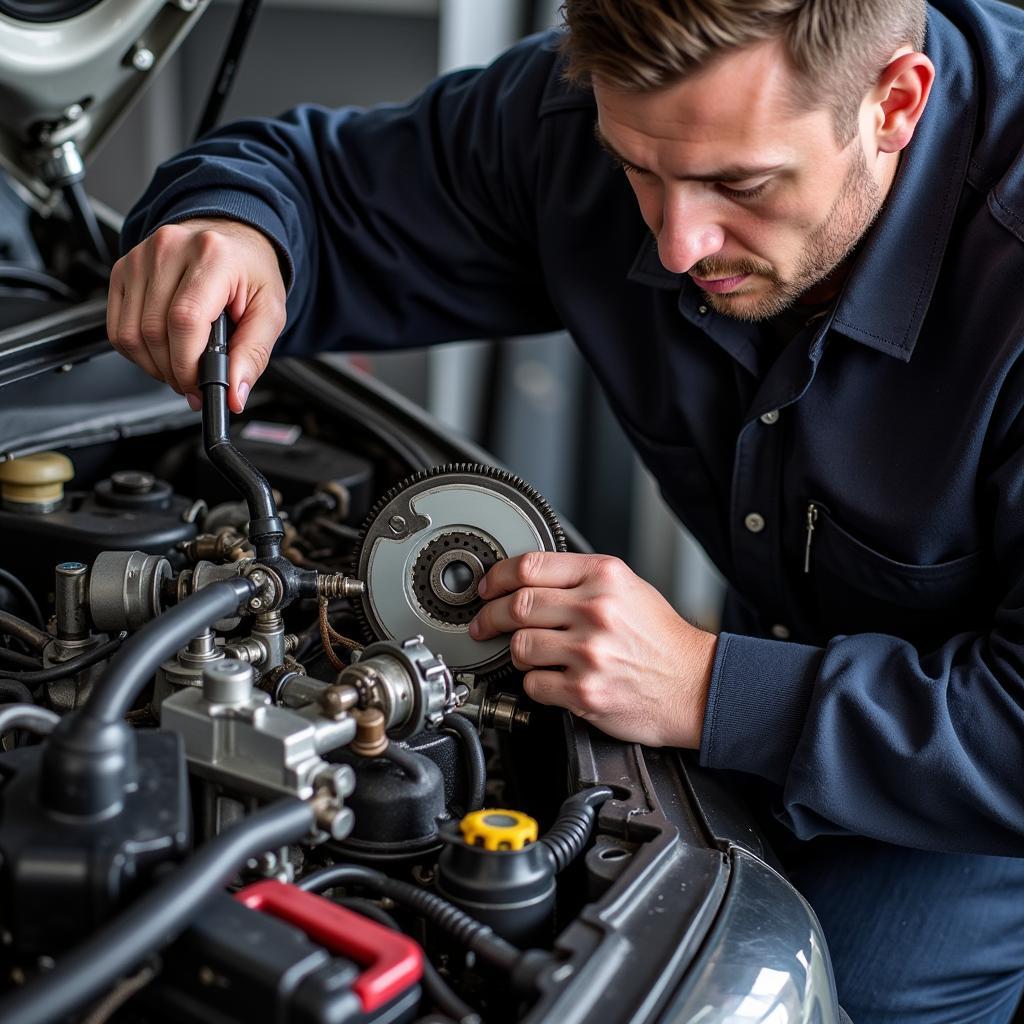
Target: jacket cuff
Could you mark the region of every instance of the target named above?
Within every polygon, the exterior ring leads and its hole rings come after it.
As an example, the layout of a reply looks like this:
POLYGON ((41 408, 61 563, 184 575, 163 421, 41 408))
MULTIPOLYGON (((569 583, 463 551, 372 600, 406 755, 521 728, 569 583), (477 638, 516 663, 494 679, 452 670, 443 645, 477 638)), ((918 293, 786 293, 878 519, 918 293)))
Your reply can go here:
POLYGON ((814 684, 824 653, 822 649, 793 643, 722 633, 719 637, 703 724, 700 751, 700 764, 707 767, 732 769, 756 774, 782 786, 805 723, 814 684))
POLYGON ((191 195, 185 200, 180 200, 160 213, 159 219, 147 223, 144 236, 135 240, 125 239, 131 246, 147 237, 162 226, 197 218, 225 218, 241 222, 259 231, 266 236, 276 250, 279 264, 286 291, 290 294, 295 278, 295 268, 287 243, 287 233, 283 222, 275 212, 257 197, 243 191, 223 190, 213 190, 191 195))

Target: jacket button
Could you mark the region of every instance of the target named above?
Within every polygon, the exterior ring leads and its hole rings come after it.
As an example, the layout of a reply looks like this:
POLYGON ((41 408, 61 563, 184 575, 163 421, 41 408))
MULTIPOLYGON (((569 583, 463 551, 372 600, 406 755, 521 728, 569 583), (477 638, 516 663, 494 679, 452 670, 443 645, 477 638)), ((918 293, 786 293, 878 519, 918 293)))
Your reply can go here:
POLYGON ((770 631, 773 637, 780 640, 787 640, 791 636, 790 631, 784 624, 776 624, 772 626, 770 631))
POLYGON ((744 524, 747 530, 753 533, 759 533, 764 530, 766 524, 763 516, 755 512, 751 512, 744 517, 744 524))
POLYGON ((773 410, 763 414, 759 417, 761 422, 766 425, 772 425, 779 421, 780 415, 779 410, 773 410))

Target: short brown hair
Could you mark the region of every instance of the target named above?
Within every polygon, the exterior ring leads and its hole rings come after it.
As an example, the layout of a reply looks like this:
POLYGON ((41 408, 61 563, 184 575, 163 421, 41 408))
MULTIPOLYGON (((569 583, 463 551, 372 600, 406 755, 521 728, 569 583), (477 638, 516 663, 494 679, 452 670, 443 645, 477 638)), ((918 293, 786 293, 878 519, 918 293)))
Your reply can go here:
MULTIPOLYGON (((793 67, 804 80, 815 84, 820 100, 812 105, 832 108, 837 136, 842 144, 854 136, 860 103, 897 47, 909 44, 919 51, 925 43, 925 0, 565 0, 562 8, 568 32, 563 46, 568 56, 567 79, 578 84, 588 84, 594 75, 616 88, 634 91, 656 90, 689 76, 726 52, 773 38, 783 39, 793 67)), ((809 105, 805 100, 797 105, 806 110, 809 105)))

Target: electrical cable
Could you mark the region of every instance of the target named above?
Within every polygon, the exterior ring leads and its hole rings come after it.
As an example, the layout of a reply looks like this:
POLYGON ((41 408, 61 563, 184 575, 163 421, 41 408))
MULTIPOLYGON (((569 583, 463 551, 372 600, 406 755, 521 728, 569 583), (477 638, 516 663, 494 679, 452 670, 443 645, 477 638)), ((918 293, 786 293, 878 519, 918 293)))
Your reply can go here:
POLYGON ((81 239, 87 246, 90 253, 104 267, 110 267, 112 263, 109 250, 94 212, 84 188, 81 177, 76 180, 69 181, 60 188, 72 215, 73 221, 81 239))
POLYGON ((235 23, 224 52, 197 128, 195 139, 199 138, 212 129, 217 123, 234 81, 248 37, 250 33, 260 6, 260 0, 242 0, 235 23))
POLYGON ((82 297, 61 280, 43 271, 30 267, 4 261, 0 265, 0 286, 9 286, 15 288, 45 291, 57 298, 75 302, 82 297))
POLYGON ((456 734, 461 743, 467 775, 468 789, 466 812, 478 810, 484 806, 486 790, 486 760, 479 734, 471 722, 458 713, 450 713, 443 718, 443 728, 456 734))
POLYGON ((172 874, 162 880, 82 944, 59 959, 55 968, 38 976, 17 991, 0 1000, 0 1019, 6 1024, 45 1024, 62 1019, 104 991, 132 968, 174 940, 187 927, 209 897, 224 887, 253 856, 302 840, 314 828, 314 814, 310 805, 292 797, 270 804, 228 828, 200 848, 172 874))
POLYGON ((298 887, 307 891, 320 893, 340 885, 358 885, 371 889, 420 914, 472 952, 510 978, 514 984, 533 985, 537 971, 550 963, 550 957, 540 951, 522 951, 494 933, 490 927, 476 920, 439 896, 411 884, 394 879, 376 870, 349 864, 338 864, 317 871, 298 882, 298 887))
POLYGON ((60 716, 48 709, 39 707, 31 703, 18 703, 0 707, 0 737, 13 729, 25 729, 37 735, 48 735, 60 720, 60 716))
POLYGON ((45 622, 38 604, 25 584, 12 573, 0 567, 0 583, 4 584, 14 591, 20 597, 40 628, 45 628, 45 622))
MULTIPOLYGON (((429 959, 424 954, 423 961, 423 985, 428 996, 439 1010, 461 1024, 481 1024, 481 1016, 458 996, 429 959)), ((370 900, 355 897, 337 899, 333 901, 355 912, 375 920, 379 923, 398 932, 402 931, 395 919, 389 914, 370 900)))
POLYGON ((49 667, 17 672, 0 672, 0 683, 5 679, 11 679, 35 689, 44 684, 66 678, 109 658, 117 652, 128 634, 123 631, 114 638, 80 655, 49 667))
MULTIPOLYGON (((38 659, 0 646, 0 665, 16 671, 30 671, 42 669, 42 662, 38 659)), ((0 669, 0 675, 2 675, 2 669, 0 669)))
POLYGON ((0 610, 0 634, 16 637, 34 651, 41 652, 52 639, 50 635, 25 620, 6 611, 0 610))

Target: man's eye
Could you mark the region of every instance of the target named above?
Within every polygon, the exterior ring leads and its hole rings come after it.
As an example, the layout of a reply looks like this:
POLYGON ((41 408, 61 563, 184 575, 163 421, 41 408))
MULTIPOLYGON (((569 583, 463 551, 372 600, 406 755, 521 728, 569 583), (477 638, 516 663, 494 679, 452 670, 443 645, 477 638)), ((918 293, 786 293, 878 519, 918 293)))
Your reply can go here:
POLYGON ((759 197, 768 187, 770 183, 770 179, 755 186, 745 189, 738 189, 727 186, 723 184, 719 184, 719 188, 724 194, 730 198, 744 201, 748 201, 759 197))
POLYGON ((622 170, 628 175, 643 176, 647 176, 651 173, 644 169, 638 167, 624 160, 619 160, 619 164, 622 170))

